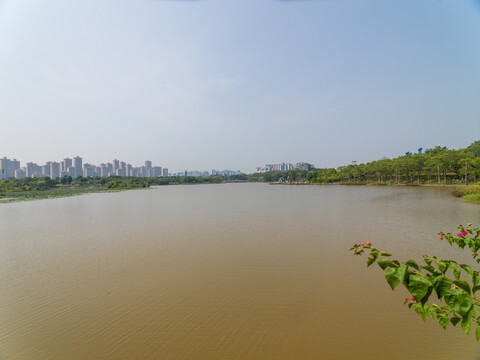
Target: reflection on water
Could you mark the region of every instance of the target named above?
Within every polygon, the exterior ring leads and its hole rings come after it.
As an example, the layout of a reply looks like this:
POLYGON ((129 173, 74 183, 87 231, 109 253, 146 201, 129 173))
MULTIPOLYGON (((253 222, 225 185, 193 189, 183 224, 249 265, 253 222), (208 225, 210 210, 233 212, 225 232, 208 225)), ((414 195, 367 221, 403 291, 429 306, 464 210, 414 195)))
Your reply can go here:
POLYGON ((379 269, 366 269, 364 258, 353 257, 348 251, 352 243, 368 240, 402 258, 420 259, 424 253, 458 257, 459 251, 435 239, 439 230, 453 230, 458 223, 480 220, 480 206, 465 203, 438 189, 328 186, 272 186, 261 184, 224 184, 219 185, 175 186, 110 194, 90 194, 79 197, 1 205, 0 211, 0 355, 4 359, 366 359, 473 359, 477 348, 474 336, 464 336, 458 328, 443 330, 430 319, 426 324, 403 305, 404 289, 391 291, 379 269))

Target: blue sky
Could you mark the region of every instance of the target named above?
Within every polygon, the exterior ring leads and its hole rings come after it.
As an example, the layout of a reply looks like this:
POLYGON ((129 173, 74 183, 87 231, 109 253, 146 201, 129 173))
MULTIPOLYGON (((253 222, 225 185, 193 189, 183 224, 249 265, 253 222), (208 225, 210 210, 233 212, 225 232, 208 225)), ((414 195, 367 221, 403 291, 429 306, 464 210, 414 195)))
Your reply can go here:
POLYGON ((334 167, 354 161, 365 162, 439 144, 454 148, 464 147, 480 137, 480 0, 407 0, 403 1, 367 0, 191 0, 92 0, 73 1, 51 0, 0 0, 0 156, 41 163, 81 154, 86 162, 99 163, 118 158, 137 165, 147 159, 173 170, 239 169, 249 172, 266 163, 308 161, 319 167, 334 167))

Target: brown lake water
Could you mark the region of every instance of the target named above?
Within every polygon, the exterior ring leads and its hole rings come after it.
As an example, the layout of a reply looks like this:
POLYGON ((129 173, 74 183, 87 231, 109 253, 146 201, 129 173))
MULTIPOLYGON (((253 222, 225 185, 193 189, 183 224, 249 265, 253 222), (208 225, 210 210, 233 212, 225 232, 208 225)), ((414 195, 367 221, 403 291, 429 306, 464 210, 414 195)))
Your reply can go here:
POLYGON ((77 197, 0 205, 0 359, 15 359, 294 359, 383 360, 388 359, 443 360, 480 358, 480 348, 473 335, 467 336, 458 328, 450 327, 445 331, 431 319, 425 323, 402 303, 407 291, 399 287, 392 293, 378 266, 366 268, 366 257, 354 257, 348 250, 354 242, 370 241, 378 248, 391 252, 398 258, 420 260, 424 253, 441 257, 463 256, 458 250, 437 239, 439 230, 454 231, 459 223, 480 223, 480 206, 466 203, 450 195, 450 190, 351 186, 271 186, 264 184, 222 184, 218 185, 166 186, 148 190, 83 195, 77 197))

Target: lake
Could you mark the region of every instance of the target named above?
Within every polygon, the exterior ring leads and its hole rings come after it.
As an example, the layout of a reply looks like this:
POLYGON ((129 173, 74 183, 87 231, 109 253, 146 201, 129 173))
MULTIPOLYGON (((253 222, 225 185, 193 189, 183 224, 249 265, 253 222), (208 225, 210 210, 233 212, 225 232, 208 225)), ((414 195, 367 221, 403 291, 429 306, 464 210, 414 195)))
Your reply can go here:
POLYGON ((332 186, 290 186, 259 184, 221 184, 217 185, 168 186, 153 189, 83 195, 77 197, 7 204, 0 205, 0 359, 290 359, 384 360, 388 359, 443 360, 480 358, 480 351, 474 335, 465 336, 460 327, 444 330, 431 319, 424 321, 402 303, 407 294, 400 286, 392 293, 378 265, 366 269, 366 257, 356 257, 348 250, 354 242, 371 241, 375 247, 393 253, 395 258, 421 260, 423 254, 470 259, 438 238, 438 231, 455 231, 457 224, 471 222, 480 225, 480 206, 466 203, 450 195, 450 189, 402 187, 332 186))

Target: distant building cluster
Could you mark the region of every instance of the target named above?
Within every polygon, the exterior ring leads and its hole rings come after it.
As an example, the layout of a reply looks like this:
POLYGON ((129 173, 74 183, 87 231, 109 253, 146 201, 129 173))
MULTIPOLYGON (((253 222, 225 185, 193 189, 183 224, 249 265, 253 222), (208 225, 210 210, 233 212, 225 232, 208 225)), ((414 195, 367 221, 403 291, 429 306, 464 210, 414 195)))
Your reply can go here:
POLYGON ((267 164, 263 167, 257 167, 256 170, 257 173, 274 172, 287 171, 296 169, 299 170, 304 170, 308 171, 315 168, 312 164, 311 164, 303 162, 299 162, 294 165, 290 163, 268 164, 267 164))
MULTIPOLYGON (((0 158, 0 180, 12 178, 21 179, 27 177, 49 177, 53 179, 65 176, 70 176, 74 178, 79 176, 86 177, 130 176, 131 177, 156 177, 179 176, 210 176, 209 171, 185 171, 174 173, 169 173, 168 168, 157 166, 153 166, 151 161, 146 160, 144 166, 138 167, 134 167, 126 162, 115 159, 110 163, 103 163, 97 166, 89 163, 83 163, 83 159, 79 156, 72 158, 66 158, 61 162, 56 162, 50 161, 43 165, 30 162, 21 168, 20 161, 14 159, 0 158)), ((221 170, 223 171, 212 170, 211 175, 226 176, 244 174, 238 170, 221 170)))
POLYGON ((294 169, 300 170, 309 171, 315 168, 312 164, 307 163, 303 162, 299 162, 294 165, 294 169))
POLYGON ((257 167, 256 170, 257 173, 271 172, 280 171, 285 171, 292 170, 294 169, 294 165, 290 163, 281 163, 279 164, 267 164, 263 167, 257 167))
POLYGON ((54 162, 50 161, 43 165, 30 162, 23 167, 20 166, 20 162, 15 159, 11 160, 5 157, 0 160, 0 180, 5 179, 14 178, 21 179, 27 177, 49 177, 53 179, 65 176, 71 176, 72 178, 80 176, 85 177, 131 176, 144 177, 150 177, 169 176, 168 169, 157 166, 152 166, 152 161, 145 161, 145 165, 140 167, 134 167, 126 162, 115 159, 110 163, 103 163, 98 166, 87 163, 83 164, 83 159, 79 156, 72 158, 66 158, 61 162, 54 162))
POLYGON ((240 170, 224 170, 218 171, 213 169, 211 173, 212 175, 221 176, 229 176, 243 174, 240 170))

